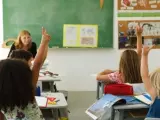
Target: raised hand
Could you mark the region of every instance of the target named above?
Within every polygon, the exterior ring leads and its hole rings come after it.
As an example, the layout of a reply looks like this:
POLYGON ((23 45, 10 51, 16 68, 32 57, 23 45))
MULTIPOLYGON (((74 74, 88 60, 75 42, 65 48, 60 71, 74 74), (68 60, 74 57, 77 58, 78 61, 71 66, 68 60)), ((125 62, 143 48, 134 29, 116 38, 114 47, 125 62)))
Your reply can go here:
POLYGON ((47 41, 49 41, 51 39, 50 35, 49 35, 44 27, 42 27, 42 40, 47 41))
POLYGON ((150 50, 154 48, 156 46, 154 45, 150 46, 152 47, 144 46, 143 48, 142 55, 147 56, 150 50))
POLYGON ((137 36, 142 34, 143 30, 143 29, 144 28, 140 27, 139 23, 136 27, 136 32, 137 36))

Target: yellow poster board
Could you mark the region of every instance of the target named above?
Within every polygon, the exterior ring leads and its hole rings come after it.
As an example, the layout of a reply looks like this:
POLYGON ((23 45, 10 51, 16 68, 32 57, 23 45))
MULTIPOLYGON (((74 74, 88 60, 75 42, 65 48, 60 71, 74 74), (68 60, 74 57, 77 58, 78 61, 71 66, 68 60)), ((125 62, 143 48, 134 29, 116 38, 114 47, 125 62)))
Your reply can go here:
POLYGON ((63 31, 63 47, 97 47, 98 45, 98 25, 86 25, 68 24, 64 24, 63 31))

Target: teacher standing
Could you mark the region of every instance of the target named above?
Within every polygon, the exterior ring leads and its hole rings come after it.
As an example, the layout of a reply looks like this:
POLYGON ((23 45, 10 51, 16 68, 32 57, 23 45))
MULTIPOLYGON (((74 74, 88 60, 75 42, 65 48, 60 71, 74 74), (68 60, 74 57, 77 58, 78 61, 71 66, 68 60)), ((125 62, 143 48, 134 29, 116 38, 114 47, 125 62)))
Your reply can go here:
POLYGON ((26 30, 22 30, 19 34, 16 41, 13 43, 10 49, 8 56, 9 57, 12 51, 18 49, 22 49, 28 51, 32 53, 33 57, 35 57, 37 53, 37 47, 36 43, 32 41, 32 38, 30 33, 26 30))

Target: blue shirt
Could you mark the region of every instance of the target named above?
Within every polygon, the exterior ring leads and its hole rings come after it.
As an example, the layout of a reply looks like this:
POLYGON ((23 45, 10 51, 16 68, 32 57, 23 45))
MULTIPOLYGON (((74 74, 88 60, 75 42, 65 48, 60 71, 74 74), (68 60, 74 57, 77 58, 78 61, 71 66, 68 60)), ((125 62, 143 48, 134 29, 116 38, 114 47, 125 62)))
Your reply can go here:
POLYGON ((160 99, 158 99, 157 96, 153 103, 150 107, 148 112, 147 117, 152 118, 160 118, 160 99))

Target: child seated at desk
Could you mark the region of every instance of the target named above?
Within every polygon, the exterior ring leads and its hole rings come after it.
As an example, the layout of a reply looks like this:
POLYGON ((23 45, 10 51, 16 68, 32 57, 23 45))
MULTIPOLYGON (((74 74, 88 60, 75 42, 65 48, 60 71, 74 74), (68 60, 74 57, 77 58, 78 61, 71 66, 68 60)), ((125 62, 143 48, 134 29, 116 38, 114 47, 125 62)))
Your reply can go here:
POLYGON ((143 29, 138 25, 136 28, 137 42, 137 52, 136 52, 133 50, 125 50, 122 54, 119 65, 119 71, 106 70, 102 72, 97 75, 97 80, 106 83, 119 83, 117 84, 126 83, 141 83, 142 81, 140 73, 140 61, 142 49, 142 33, 143 29))
POLYGON ((34 92, 33 94, 34 89, 32 83, 32 73, 28 65, 28 64, 21 60, 17 60, 8 59, 0 61, 0 94, 1 98, 0 99, 0 110, 4 115, 7 120, 14 120, 18 119, 25 120, 43 120, 43 117, 41 112, 34 99, 34 92))
MULTIPOLYGON (((0 111, 4 114, 6 119, 9 120, 21 119, 21 120, 25 119, 26 120, 30 119, 31 120, 43 120, 43 117, 41 112, 35 101, 34 97, 35 93, 34 94, 36 84, 37 84, 39 73, 40 68, 43 63, 43 59, 46 53, 46 48, 48 48, 48 43, 50 39, 50 37, 47 33, 45 29, 42 29, 42 39, 39 50, 36 56, 34 65, 31 72, 30 66, 29 66, 26 61, 22 60, 8 59, 0 61, 0 97, 1 95, 0 104, 0 111)), ((24 57, 25 60, 25 58, 27 59, 29 57, 24 57)))
POLYGON ((148 64, 148 55, 149 51, 155 46, 150 47, 144 46, 142 54, 141 65, 141 74, 143 82, 147 92, 149 93, 153 102, 152 103, 150 106, 150 108, 147 115, 148 118, 160 118, 160 68, 156 70, 149 75, 148 64))

